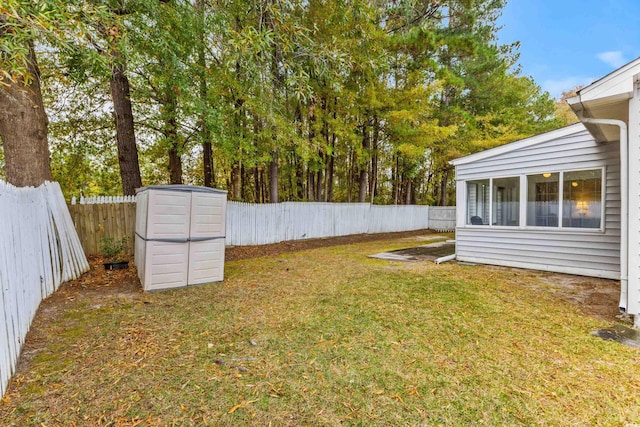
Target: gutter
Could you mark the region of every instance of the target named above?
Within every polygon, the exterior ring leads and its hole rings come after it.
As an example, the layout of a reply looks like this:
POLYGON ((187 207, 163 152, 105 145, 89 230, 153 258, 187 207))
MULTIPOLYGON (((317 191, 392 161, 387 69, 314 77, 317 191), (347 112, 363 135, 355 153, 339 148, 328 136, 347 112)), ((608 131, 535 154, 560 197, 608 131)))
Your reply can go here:
MULTIPOLYGON (((621 241, 620 270, 621 275, 620 279, 621 283, 619 308, 622 313, 627 312, 628 296, 628 226, 629 222, 628 215, 628 150, 628 132, 627 125, 624 121, 615 119, 598 119, 583 117, 582 112, 586 110, 580 99, 583 110, 576 113, 581 122, 586 123, 608 125, 619 127, 620 133, 620 174, 621 208, 621 222, 620 237, 621 241)), ((602 218, 603 222, 606 219, 602 218)), ((579 94, 577 98, 580 98, 579 94)))
MULTIPOLYGON (((457 256, 457 253, 454 252, 454 254, 449 255, 438 258, 435 261, 436 264, 439 264, 450 261, 455 260, 457 256)), ((454 243, 457 241, 453 240, 447 240, 446 243, 454 243)))
POLYGON ((457 254, 454 254, 450 255, 438 258, 435 261, 436 264, 440 264, 445 262, 455 260, 457 256, 457 254))

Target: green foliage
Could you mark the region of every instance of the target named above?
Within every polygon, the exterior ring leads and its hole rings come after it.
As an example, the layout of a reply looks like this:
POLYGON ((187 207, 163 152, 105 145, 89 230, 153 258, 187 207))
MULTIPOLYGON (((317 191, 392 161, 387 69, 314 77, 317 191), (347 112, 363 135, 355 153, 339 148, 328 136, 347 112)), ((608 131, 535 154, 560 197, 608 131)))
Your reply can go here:
POLYGON ((122 257, 124 253, 124 249, 128 241, 128 237, 124 237, 120 239, 118 239, 111 237, 107 237, 100 240, 100 251, 102 256, 106 259, 110 260, 115 261, 122 257))
POLYGON ((28 46, 36 41, 40 43, 46 42, 55 50, 71 50, 80 44, 86 44, 91 40, 93 31, 92 23, 99 22, 103 20, 107 13, 106 6, 85 0, 3 0, 0 10, 0 69, 2 80, 14 81, 20 79, 28 81, 36 77, 27 74, 28 46))
POLYGON ((528 77, 521 74, 517 65, 517 45, 499 45, 496 38, 496 20, 505 4, 504 0, 405 1, 382 3, 363 1, 317 0, 288 2, 231 0, 215 5, 203 0, 130 0, 122 2, 10 0, 0 12, 18 32, 0 39, 2 69, 12 75, 21 69, 21 40, 38 40, 46 102, 49 113, 53 173, 68 194, 113 194, 120 190, 111 107, 108 100, 110 68, 125 63, 131 89, 142 176, 145 184, 169 183, 169 150, 180 158, 185 183, 203 183, 203 143, 212 143, 216 186, 229 189, 236 200, 264 201, 271 162, 277 157, 280 200, 316 200, 355 201, 364 185, 368 200, 384 203, 442 203, 453 195, 451 159, 561 126, 564 120, 556 119, 554 102, 528 77))

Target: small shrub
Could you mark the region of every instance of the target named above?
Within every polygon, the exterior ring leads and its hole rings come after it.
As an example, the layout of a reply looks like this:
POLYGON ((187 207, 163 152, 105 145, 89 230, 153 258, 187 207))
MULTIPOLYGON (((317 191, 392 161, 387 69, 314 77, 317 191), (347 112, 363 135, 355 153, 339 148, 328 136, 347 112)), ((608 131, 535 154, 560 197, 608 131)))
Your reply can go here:
POLYGON ((124 248, 128 241, 128 237, 124 237, 120 239, 116 239, 112 237, 109 237, 101 239, 100 244, 100 248, 102 256, 107 259, 113 260, 124 255, 124 248))

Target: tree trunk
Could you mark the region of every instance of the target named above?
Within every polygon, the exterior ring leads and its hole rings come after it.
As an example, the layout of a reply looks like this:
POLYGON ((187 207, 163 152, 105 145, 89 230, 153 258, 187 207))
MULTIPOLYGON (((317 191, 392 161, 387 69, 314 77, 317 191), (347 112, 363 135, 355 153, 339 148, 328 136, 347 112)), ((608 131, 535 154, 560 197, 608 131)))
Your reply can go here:
POLYGON ((231 198, 234 200, 241 200, 241 168, 239 162, 235 162, 232 164, 231 175, 231 198))
POLYGON ((315 201, 315 175, 313 171, 308 166, 307 171, 307 201, 315 201))
POLYGON ((181 153, 182 145, 179 140, 177 116, 177 101, 175 92, 173 87, 167 87, 165 90, 165 103, 161 107, 161 113, 163 120, 163 135, 168 144, 170 184, 183 184, 183 174, 181 160, 181 153))
POLYGON ((349 162, 346 173, 347 175, 347 202, 351 203, 352 201, 353 182, 354 172, 353 170, 355 166, 355 155, 352 149, 350 149, 349 158, 349 162))
POLYGON ((120 55, 116 52, 111 52, 113 63, 111 73, 110 87, 114 110, 114 120, 116 132, 119 165, 123 191, 124 195, 135 195, 135 189, 142 187, 137 147, 134 129, 134 124, 130 94, 130 88, 128 79, 125 73, 124 64, 120 62, 120 55))
POLYGON ((440 201, 439 206, 446 206, 447 204, 447 188, 449 172, 449 169, 445 169, 443 173, 441 184, 440 195, 440 201))
POLYGON ((241 198, 246 201, 248 201, 250 192, 248 188, 246 187, 250 186, 250 181, 244 162, 241 166, 241 198))
POLYGON ((393 179, 393 195, 394 205, 398 205, 399 195, 399 156, 397 153, 393 156, 395 157, 394 167, 392 175, 393 179))
POLYGON ((333 152, 335 145, 335 134, 332 138, 332 152, 329 158, 328 170, 326 179, 327 183, 326 202, 333 202, 334 175, 335 163, 335 153, 333 152))
POLYGON ((37 186, 48 180, 52 180, 47 134, 48 130, 48 120, 43 105, 40 84, 40 76, 33 45, 29 42, 29 60, 27 71, 31 77, 29 85, 20 80, 15 82, 6 80, 0 81, 0 138, 2 142, 5 158, 5 176, 8 182, 19 187, 28 186, 37 186))
POLYGON ((304 200, 304 165, 302 159, 294 153, 295 160, 296 164, 295 177, 295 193, 296 200, 300 201, 304 200))
POLYGON ((278 153, 277 149, 273 151, 269 169, 269 203, 278 203, 278 153))
POLYGON ((323 196, 322 192, 323 188, 323 170, 321 169, 317 172, 316 179, 316 194, 315 196, 316 200, 320 202, 323 201, 323 196))
POLYGON ((367 156, 367 152, 370 147, 370 139, 368 127, 365 122, 362 127, 362 145, 363 159, 361 159, 361 163, 359 175, 359 196, 358 201, 362 203, 366 201, 367 190, 368 186, 368 160, 365 160, 367 156))
MULTIPOLYGON (((336 132, 332 132, 331 139, 331 150, 327 174, 327 187, 326 200, 329 202, 333 202, 334 175, 335 167, 335 159, 336 155, 335 150, 337 137, 335 133, 336 132)), ((334 100, 334 107, 333 114, 334 124, 337 119, 337 96, 334 100)))
MULTIPOLYGON (((200 98, 202 105, 208 105, 207 98, 208 90, 206 76, 206 63, 205 48, 206 44, 205 23, 205 7, 204 0, 196 0, 195 7, 199 15, 198 24, 199 39, 198 50, 198 67, 200 83, 199 92, 200 90, 200 98)), ((201 110, 199 127, 200 135, 203 151, 203 164, 204 186, 209 187, 215 186, 215 181, 211 137, 211 133, 206 120, 206 112, 201 110)))
MULTIPOLYGON (((215 187, 216 183, 213 164, 212 145, 210 140, 205 140, 202 145, 203 147, 203 160, 204 186, 209 187, 215 187)), ((209 132, 206 132, 207 136, 209 136, 209 132)))
POLYGON ((170 184, 183 184, 182 175, 182 170, 181 159, 178 148, 174 142, 169 149, 169 164, 170 180, 170 184))
POLYGON ((253 177, 253 202, 255 203, 259 203, 261 202, 260 197, 260 177, 258 173, 258 168, 254 166, 251 170, 253 177))
POLYGON ((374 116, 374 124, 372 146, 371 166, 370 189, 370 199, 372 204, 373 204, 377 190, 378 161, 378 148, 380 132, 380 127, 378 118, 374 116))
POLYGON ((267 191, 266 187, 265 170, 261 167, 260 173, 261 193, 261 203, 266 203, 266 191, 267 191))

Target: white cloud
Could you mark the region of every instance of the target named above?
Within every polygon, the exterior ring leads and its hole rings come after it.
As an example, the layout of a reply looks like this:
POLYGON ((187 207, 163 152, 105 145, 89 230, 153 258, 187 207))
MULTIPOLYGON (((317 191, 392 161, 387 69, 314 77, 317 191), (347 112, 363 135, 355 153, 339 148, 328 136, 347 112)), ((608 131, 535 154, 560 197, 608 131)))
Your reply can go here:
POLYGON ((603 52, 596 54, 597 58, 613 68, 619 68, 629 62, 628 60, 624 58, 622 51, 609 51, 607 52, 603 52))
POLYGON ((560 79, 546 80, 541 84, 541 88, 546 91, 548 91, 553 98, 560 99, 563 93, 579 86, 585 86, 596 80, 592 77, 580 76, 571 76, 560 79))

